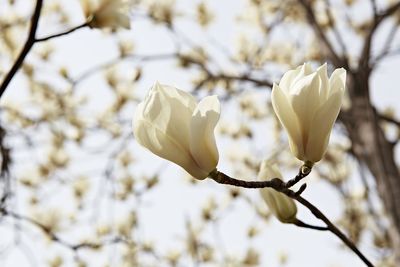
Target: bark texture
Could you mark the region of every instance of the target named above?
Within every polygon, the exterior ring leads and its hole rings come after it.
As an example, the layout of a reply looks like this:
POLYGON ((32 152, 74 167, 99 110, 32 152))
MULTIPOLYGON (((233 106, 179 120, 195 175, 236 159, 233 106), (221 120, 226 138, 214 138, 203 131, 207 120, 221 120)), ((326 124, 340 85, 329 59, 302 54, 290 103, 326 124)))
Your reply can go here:
POLYGON ((348 88, 351 98, 351 108, 340 116, 341 122, 345 125, 352 143, 352 153, 358 160, 366 165, 375 179, 378 192, 381 198, 387 214, 391 222, 390 235, 392 245, 395 251, 396 259, 396 266, 400 266, 400 173, 395 161, 394 150, 394 144, 387 139, 380 124, 380 117, 370 100, 369 93, 369 75, 364 73, 351 73, 348 82, 348 88))

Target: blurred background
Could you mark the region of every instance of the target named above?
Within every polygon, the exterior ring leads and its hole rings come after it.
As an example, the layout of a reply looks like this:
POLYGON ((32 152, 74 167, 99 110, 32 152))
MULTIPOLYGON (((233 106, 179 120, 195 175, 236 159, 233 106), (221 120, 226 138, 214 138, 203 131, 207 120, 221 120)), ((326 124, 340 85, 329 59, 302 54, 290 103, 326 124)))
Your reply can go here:
MULTIPOLYGON (((197 181, 184 172, 180 167, 157 157, 138 145, 132 134, 131 121, 136 107, 156 81, 193 93, 199 99, 207 95, 217 94, 223 107, 216 133, 220 157, 218 169, 232 176, 246 180, 256 180, 260 162, 266 158, 277 162, 286 180, 294 177, 302 163, 289 153, 287 137, 272 110, 270 93, 273 82, 278 82, 284 72, 308 61, 315 67, 327 62, 329 74, 336 68, 344 67, 348 74, 347 96, 331 137, 330 145, 325 157, 305 180, 308 186, 303 195, 335 222, 376 266, 400 266, 400 176, 398 168, 400 113, 398 82, 400 43, 398 32, 400 20, 400 2, 392 0, 192 0, 133 0, 129 12, 131 29, 102 29, 83 27, 65 35, 35 43, 1 98, 0 113, 1 176, 0 187, 0 267, 45 266, 53 267, 70 266, 183 266, 289 266, 365 266, 335 235, 280 223, 273 217, 257 191, 221 185, 211 180, 197 181)), ((0 0, 0 83, 2 83, 26 41, 36 0, 0 0)), ((86 19, 79 0, 44 0, 35 37, 40 38, 67 31, 84 23, 86 19)), ((308 210, 298 205, 300 219, 315 225, 322 225, 308 210)))

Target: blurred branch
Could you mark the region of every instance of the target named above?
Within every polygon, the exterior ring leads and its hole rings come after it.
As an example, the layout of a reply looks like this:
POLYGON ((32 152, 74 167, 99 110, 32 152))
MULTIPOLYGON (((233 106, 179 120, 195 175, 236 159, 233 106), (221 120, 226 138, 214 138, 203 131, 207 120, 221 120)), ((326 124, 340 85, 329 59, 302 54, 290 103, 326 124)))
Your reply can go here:
POLYGON ((332 62, 336 67, 343 67, 348 68, 348 64, 343 59, 338 56, 332 45, 328 39, 328 38, 321 27, 318 23, 311 5, 311 1, 307 0, 298 0, 301 5, 302 5, 306 12, 308 21, 314 30, 314 31, 318 37, 321 41, 326 46, 329 51, 330 54, 328 56, 332 62))
POLYGON ((115 244, 117 243, 124 242, 124 240, 118 237, 110 240, 103 243, 98 243, 84 242, 76 244, 72 244, 62 239, 57 235, 50 230, 47 226, 32 218, 22 215, 16 213, 8 210, 4 208, 0 208, 0 214, 3 216, 9 216, 15 219, 27 222, 35 226, 47 235, 53 241, 57 243, 74 251, 81 250, 79 249, 85 248, 98 249, 105 245, 115 244))
POLYGON ((0 86, 0 99, 7 87, 16 73, 23 63, 24 60, 27 55, 31 49, 35 42, 35 37, 42 7, 43 1, 44 0, 37 0, 33 15, 32 16, 31 20, 31 24, 28 36, 28 38, 25 43, 23 48, 13 65, 12 67, 6 75, 1 85, 0 86))
POLYGON ((400 1, 399 1, 388 7, 388 8, 381 12, 376 15, 374 20, 365 39, 361 54, 360 53, 359 69, 361 68, 369 71, 371 67, 369 65, 371 54, 372 39, 376 30, 385 19, 393 14, 400 9, 400 1))
POLYGON ((84 23, 68 30, 60 33, 47 36, 48 37, 37 38, 33 41, 37 43, 42 42, 58 37, 66 35, 73 32, 77 30, 88 26, 88 22, 84 22, 84 23))
POLYGON ((370 187, 367 180, 366 173, 366 169, 365 165, 361 162, 357 161, 358 167, 358 171, 363 185, 365 190, 365 198, 368 204, 367 206, 367 210, 373 219, 373 222, 376 226, 382 233, 386 230, 384 225, 383 225, 381 221, 381 217, 377 211, 375 209, 373 201, 371 198, 371 192, 370 187))
POLYGON ((140 62, 144 62, 156 60, 164 60, 173 59, 177 57, 179 55, 176 53, 167 53, 163 54, 143 55, 141 55, 133 54, 124 56, 120 56, 114 59, 112 59, 106 62, 99 65, 93 67, 87 70, 80 75, 76 78, 71 80, 70 82, 75 85, 89 77, 97 72, 108 68, 118 63, 123 60, 132 60, 140 62))
POLYGON ((385 42, 382 50, 379 55, 376 56, 372 64, 373 65, 377 64, 377 63, 385 57, 389 55, 395 54, 395 51, 391 51, 391 47, 395 38, 396 34, 398 30, 399 26, 397 23, 394 23, 391 28, 385 42))
POLYGON ((378 14, 377 5, 376 0, 370 0, 371 5, 373 13, 374 21, 376 21, 378 14))
POLYGON ((3 194, 0 199, 0 208, 4 206, 7 199, 11 193, 10 187, 10 183, 9 170, 11 162, 10 150, 5 144, 5 140, 6 132, 4 128, 0 125, 0 151, 1 155, 0 178, 3 181, 0 181, 3 185, 3 194))
POLYGON ((267 87, 272 88, 272 84, 269 80, 265 80, 253 78, 246 74, 234 75, 230 75, 222 73, 217 74, 213 74, 209 71, 207 70, 206 72, 207 76, 196 84, 194 91, 198 90, 202 87, 208 82, 219 81, 224 80, 229 82, 232 81, 250 82, 256 85, 256 86, 267 87))
POLYGON ((323 221, 326 225, 329 231, 336 235, 340 239, 364 262, 366 266, 375 267, 358 249, 354 243, 323 214, 318 208, 302 197, 298 193, 287 188, 282 180, 275 178, 269 181, 249 181, 239 180, 231 177, 221 172, 216 171, 210 174, 210 178, 219 183, 232 185, 247 188, 258 188, 271 187, 279 192, 283 193, 288 196, 296 200, 311 211, 314 216, 319 219, 323 221))
POLYGON ((332 8, 329 0, 325 0, 325 4, 326 8, 325 12, 326 12, 328 18, 329 24, 332 29, 334 35, 341 48, 342 52, 343 60, 347 62, 348 62, 347 55, 348 57, 347 49, 344 41, 341 34, 336 26, 336 22, 335 22, 333 13, 332 12, 332 8))
POLYGON ((385 121, 393 124, 400 128, 400 121, 397 120, 391 116, 385 115, 387 114, 378 113, 379 118, 385 121))

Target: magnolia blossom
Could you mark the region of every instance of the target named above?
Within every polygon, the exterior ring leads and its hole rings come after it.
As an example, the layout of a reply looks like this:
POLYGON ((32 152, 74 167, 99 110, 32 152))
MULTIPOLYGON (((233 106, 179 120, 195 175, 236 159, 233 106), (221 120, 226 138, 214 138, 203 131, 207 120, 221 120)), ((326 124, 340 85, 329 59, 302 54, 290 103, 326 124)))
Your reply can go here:
POLYGON ((188 93, 170 86, 162 85, 156 83, 152 88, 144 100, 137 107, 133 121, 133 129, 135 137, 138 143, 145 147, 153 153, 163 158, 178 164, 194 177, 198 179, 204 179, 215 169, 219 159, 219 156, 215 140, 214 129, 219 119, 220 113, 220 104, 217 96, 210 96, 206 97, 197 103, 194 97, 188 93))
MULTIPOLYGON (((261 188, 260 191, 261 195, 264 200, 273 214, 277 217, 277 219, 284 223, 291 223, 295 221, 297 212, 297 207, 294 201, 283 193, 278 192, 272 188, 261 188)), ((258 177, 259 180, 266 181, 276 178, 282 179, 282 176, 277 166, 276 165, 272 165, 266 160, 261 163, 260 171, 258 177)))
POLYGON ((346 72, 343 68, 337 69, 333 72, 330 78, 328 78, 326 64, 322 65, 314 72, 309 64, 305 63, 294 70, 290 70, 284 74, 279 84, 274 84, 271 97, 274 110, 278 117, 281 123, 288 133, 290 146, 292 153, 299 159, 311 166, 322 158, 326 150, 329 140, 331 130, 340 110, 341 105, 345 90, 346 72))
POLYGON ((88 20, 90 27, 97 28, 111 28, 115 29, 120 27, 128 29, 130 28, 130 19, 128 15, 129 9, 129 0, 81 0, 81 3, 85 16, 88 20))

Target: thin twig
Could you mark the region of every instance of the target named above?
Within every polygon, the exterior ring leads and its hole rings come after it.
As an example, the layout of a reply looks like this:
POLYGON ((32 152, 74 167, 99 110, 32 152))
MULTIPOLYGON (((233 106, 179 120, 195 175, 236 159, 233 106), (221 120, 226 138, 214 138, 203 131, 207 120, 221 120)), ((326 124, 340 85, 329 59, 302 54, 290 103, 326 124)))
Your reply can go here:
POLYGON ((373 37, 375 32, 382 22, 388 17, 394 14, 396 11, 400 10, 400 1, 398 1, 390 6, 386 9, 374 16, 374 20, 365 39, 361 54, 360 55, 359 68, 365 68, 370 69, 369 62, 370 64, 371 50, 373 37))
POLYGON ((368 267, 374 267, 374 265, 369 261, 349 238, 339 229, 316 207, 308 201, 301 196, 297 195, 293 198, 296 200, 311 211, 315 217, 323 221, 327 226, 330 232, 334 234, 346 244, 368 267))
POLYGON ((377 64, 380 60, 386 56, 391 53, 391 48, 397 32, 399 27, 399 26, 395 21, 392 26, 388 34, 385 42, 381 52, 376 56, 374 60, 373 65, 377 64))
POLYGON ((16 73, 23 63, 24 60, 27 55, 31 49, 35 42, 35 37, 42 7, 43 3, 43 0, 37 0, 34 12, 31 19, 31 24, 27 40, 26 41, 22 50, 14 63, 12 67, 6 75, 1 85, 0 86, 0 99, 7 87, 16 73))
POLYGON ((34 41, 35 43, 42 42, 58 37, 66 35, 73 32, 77 30, 88 26, 88 22, 84 22, 84 23, 68 30, 60 33, 47 36, 48 37, 36 38, 34 41))
POLYGON ((327 227, 320 226, 316 226, 305 223, 302 221, 298 219, 296 219, 296 220, 293 224, 299 227, 311 229, 321 231, 329 231, 329 228, 327 227))
POLYGON ((284 182, 277 178, 275 178, 269 181, 246 181, 233 178, 216 170, 211 173, 209 177, 219 183, 232 185, 247 188, 258 188, 271 187, 280 192, 285 194, 290 197, 296 200, 311 211, 314 216, 319 219, 323 221, 326 225, 329 231, 336 235, 345 244, 369 267, 375 267, 358 249, 355 244, 322 213, 318 208, 305 199, 299 194, 291 190, 286 187, 284 182))
MULTIPOLYGON (((292 187, 293 186, 303 179, 303 178, 307 177, 310 173, 312 168, 312 164, 311 163, 307 163, 303 165, 302 165, 299 170, 298 174, 292 179, 287 182, 286 181, 285 187, 288 188, 292 187)), ((305 189, 304 187, 303 191, 305 189)))
POLYGON ((9 216, 15 219, 27 222, 37 227, 43 232, 53 241, 61 245, 74 251, 76 251, 84 248, 95 249, 101 248, 102 246, 114 244, 119 243, 125 241, 122 239, 117 237, 104 242, 104 243, 85 242, 74 244, 72 244, 62 239, 57 235, 48 227, 40 222, 32 218, 22 215, 16 213, 5 209, 1 207, 0 212, 1 216, 9 216))

